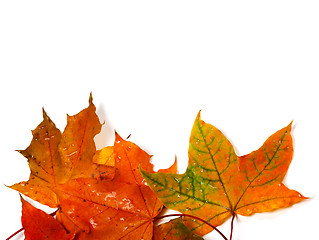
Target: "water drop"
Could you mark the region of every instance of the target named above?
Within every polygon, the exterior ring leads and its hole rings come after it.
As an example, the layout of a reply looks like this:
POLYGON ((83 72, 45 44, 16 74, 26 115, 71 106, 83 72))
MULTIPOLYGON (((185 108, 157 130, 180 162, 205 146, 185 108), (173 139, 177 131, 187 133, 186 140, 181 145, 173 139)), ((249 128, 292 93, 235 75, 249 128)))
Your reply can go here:
POLYGON ((68 157, 70 157, 77 153, 79 151, 75 151, 71 153, 66 155, 68 157))
POLYGON ((91 218, 89 221, 92 227, 92 228, 96 228, 98 225, 98 223, 93 220, 95 219, 91 218))

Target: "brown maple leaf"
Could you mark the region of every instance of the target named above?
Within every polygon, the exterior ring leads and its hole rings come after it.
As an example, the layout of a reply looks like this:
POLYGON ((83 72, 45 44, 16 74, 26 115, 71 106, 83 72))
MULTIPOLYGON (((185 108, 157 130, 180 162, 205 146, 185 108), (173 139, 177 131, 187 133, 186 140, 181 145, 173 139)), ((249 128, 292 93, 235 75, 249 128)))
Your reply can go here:
MULTIPOLYGON (((143 176, 149 185, 156 193, 166 207, 199 217, 216 226, 220 225, 229 217, 238 214, 247 216, 259 212, 271 211, 276 209, 290 206, 307 198, 296 191, 288 189, 282 182, 292 159, 293 149, 292 138, 290 134, 291 124, 269 137, 260 149, 242 157, 237 157, 232 145, 224 135, 215 127, 201 120, 199 113, 192 129, 190 140, 188 168, 184 174, 149 173, 146 169, 142 171, 143 176)), ((212 230, 209 226, 192 219, 186 218, 184 222, 191 229, 200 235, 204 235, 212 230)))
MULTIPOLYGON (((153 166, 150 162, 151 156, 131 142, 123 140, 116 132, 114 147, 115 165, 115 175, 113 179, 100 181, 92 179, 83 178, 72 180, 56 188, 56 192, 60 203, 60 212, 57 217, 69 231, 79 230, 78 239, 145 239, 143 240, 152 239, 153 235, 153 220, 160 212, 163 206, 154 193, 146 184, 141 174, 138 169, 140 165, 149 172, 153 172, 153 166)), ((176 161, 172 168, 161 171, 168 172, 176 170, 176 161)))
POLYGON ((95 145, 93 140, 94 136, 100 132, 101 124, 95 112, 95 107, 92 101, 92 95, 90 95, 89 102, 89 107, 85 109, 73 116, 68 116, 66 128, 62 134, 43 109, 43 120, 37 128, 32 132, 33 138, 30 145, 27 149, 18 151, 28 159, 29 166, 31 171, 29 180, 14 184, 11 188, 16 190, 25 195, 41 203, 54 208, 58 208, 58 202, 55 194, 52 190, 55 186, 66 182, 71 179, 82 177, 96 178, 96 179, 112 177, 114 172, 114 168, 103 164, 94 163, 93 158, 96 151, 95 145))

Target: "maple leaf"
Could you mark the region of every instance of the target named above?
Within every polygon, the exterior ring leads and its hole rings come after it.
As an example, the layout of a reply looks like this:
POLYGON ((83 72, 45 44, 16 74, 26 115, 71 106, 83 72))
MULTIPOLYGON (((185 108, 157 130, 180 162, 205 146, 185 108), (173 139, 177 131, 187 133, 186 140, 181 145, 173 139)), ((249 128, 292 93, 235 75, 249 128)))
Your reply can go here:
POLYGON ((197 235, 191 231, 185 226, 181 218, 177 218, 168 222, 158 225, 154 228, 154 236, 153 240, 164 240, 162 239, 169 240, 203 240, 203 238, 197 235))
MULTIPOLYGON (((290 206, 307 198, 296 191, 288 189, 282 182, 291 161, 293 152, 292 138, 290 133, 291 124, 271 135, 258 150, 238 158, 229 140, 215 127, 202 121, 199 113, 196 119, 192 130, 190 139, 188 168, 184 174, 149 173, 146 169, 140 171, 148 184, 156 193, 166 207, 199 217, 216 226, 222 224, 226 219, 235 214, 248 215, 259 212, 271 211, 276 209, 290 206)), ((197 221, 185 219, 184 223, 198 234, 203 235, 211 231, 210 227, 197 221)))
POLYGON ((21 219, 24 230, 25 240, 40 240, 44 239, 53 240, 59 239, 60 240, 70 240, 74 239, 75 234, 67 233, 66 231, 60 223, 55 220, 52 216, 34 207, 26 201, 21 197, 22 207, 22 217, 21 219))
POLYGON ((30 170, 30 175, 29 180, 14 184, 11 188, 16 190, 25 195, 41 203, 54 208, 58 208, 58 204, 56 196, 52 189, 59 184, 64 183, 70 179, 81 177, 106 178, 111 177, 114 172, 113 167, 102 164, 92 163, 94 155, 96 151, 95 145, 93 139, 96 134, 100 132, 101 125, 95 112, 95 107, 92 101, 92 97, 90 94, 89 107, 85 109, 73 116, 68 116, 67 125, 63 133, 57 128, 53 122, 43 109, 43 120, 36 129, 32 132, 33 138, 28 148, 19 152, 28 159, 30 170))
MULTIPOLYGON (((75 179, 57 187, 56 191, 60 204, 60 211, 57 217, 69 231, 80 229, 78 239, 152 239, 153 235, 153 220, 159 213, 163 207, 156 195, 145 183, 145 181, 138 169, 140 165, 149 172, 153 172, 153 166, 150 162, 151 156, 131 142, 124 140, 116 133, 114 146, 115 166, 115 174, 113 179, 100 181, 84 178, 75 179)), ((176 161, 174 166, 163 172, 170 172, 176 170, 176 161)), ((107 158, 110 154, 106 154, 107 158)))

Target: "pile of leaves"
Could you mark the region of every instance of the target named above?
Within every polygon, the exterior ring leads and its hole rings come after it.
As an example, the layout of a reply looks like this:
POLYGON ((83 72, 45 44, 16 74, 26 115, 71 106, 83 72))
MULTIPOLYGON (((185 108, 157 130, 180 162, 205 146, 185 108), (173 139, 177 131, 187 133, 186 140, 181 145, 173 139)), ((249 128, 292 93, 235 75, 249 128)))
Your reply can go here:
POLYGON ((21 196, 22 206, 22 223, 26 240, 59 239, 63 240, 142 239, 146 240, 173 239, 203 239, 202 236, 216 229, 224 240, 228 239, 216 227, 232 217, 231 228, 236 214, 248 216, 254 213, 269 211, 290 206, 307 198, 296 191, 288 189, 282 182, 292 159, 293 147, 291 133, 291 124, 271 135, 259 149, 247 155, 238 157, 229 141, 217 128, 202 121, 199 113, 195 121, 190 139, 188 168, 184 174, 177 174, 176 162, 169 168, 154 172, 150 162, 151 156, 133 143, 124 139, 115 131, 115 144, 97 151, 93 139, 100 131, 102 126, 96 114, 96 109, 90 95, 88 107, 74 116, 68 116, 66 129, 61 133, 43 109, 43 120, 32 133, 33 138, 28 148, 19 152, 28 159, 31 174, 28 181, 21 182, 10 187, 24 195, 47 206, 58 209, 53 213, 48 214, 34 207, 21 196), (164 206, 182 213, 162 216, 164 206), (157 220, 170 216, 180 216, 159 226, 157 220))

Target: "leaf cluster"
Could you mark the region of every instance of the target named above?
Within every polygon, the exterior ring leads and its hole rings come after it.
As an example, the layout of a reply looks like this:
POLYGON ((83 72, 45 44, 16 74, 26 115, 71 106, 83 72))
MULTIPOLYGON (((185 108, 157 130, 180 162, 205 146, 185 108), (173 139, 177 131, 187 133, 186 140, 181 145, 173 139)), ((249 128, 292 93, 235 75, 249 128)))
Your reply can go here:
POLYGON ((202 121, 199 113, 196 119, 190 136, 189 159, 188 168, 184 174, 177 174, 176 162, 169 168, 154 172, 153 166, 150 162, 151 156, 135 144, 123 139, 116 131, 114 146, 108 146, 100 150, 96 150, 94 138, 100 131, 102 126, 96 114, 96 109, 90 95, 89 106, 74 116, 68 116, 66 129, 61 133, 43 109, 43 120, 32 133, 33 138, 29 147, 19 152, 28 159, 30 170, 29 180, 12 185, 11 188, 30 198, 43 204, 57 209, 55 213, 50 215, 34 207, 22 197, 22 223, 25 233, 25 239, 39 240, 46 239, 76 240, 129 239, 159 240, 164 239, 194 239, 198 240, 231 217, 235 218, 237 214, 248 216, 254 213, 269 211, 290 206, 307 198, 296 191, 288 189, 282 182, 291 162, 293 150, 290 124, 268 138, 261 148, 245 156, 237 156, 231 144, 223 134, 215 127, 202 121), (163 224, 156 225, 156 221, 161 218, 164 207, 181 212, 180 217, 163 224))

